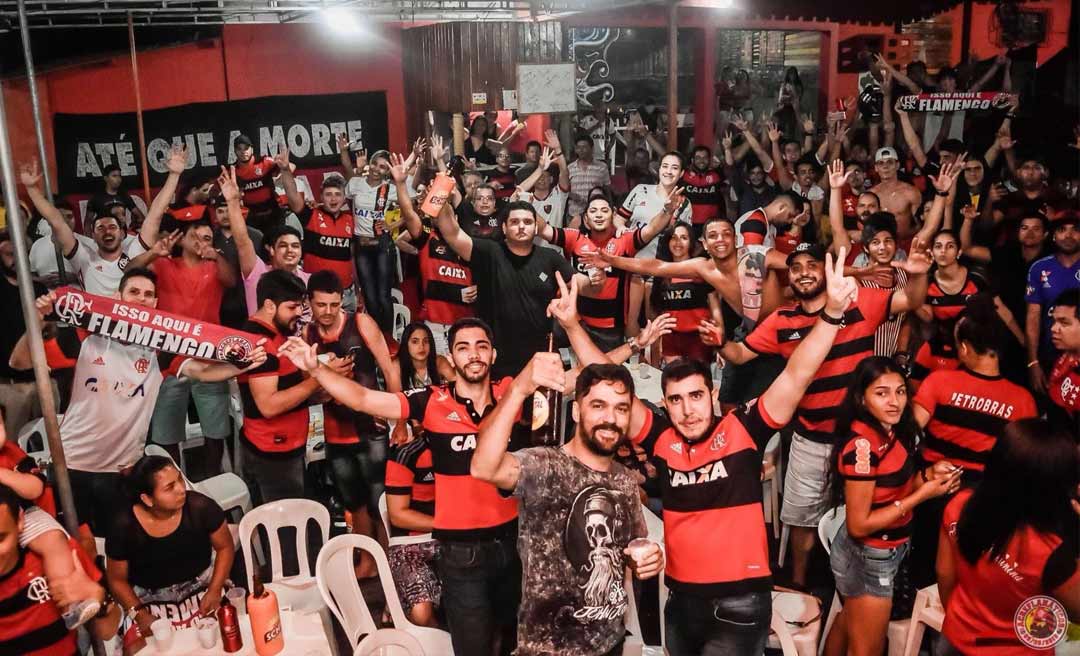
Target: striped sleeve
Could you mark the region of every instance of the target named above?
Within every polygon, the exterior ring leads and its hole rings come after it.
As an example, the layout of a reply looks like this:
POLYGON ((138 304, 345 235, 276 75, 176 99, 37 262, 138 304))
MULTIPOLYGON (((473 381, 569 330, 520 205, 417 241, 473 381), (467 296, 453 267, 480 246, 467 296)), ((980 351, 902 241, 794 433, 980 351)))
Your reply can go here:
POLYGON ((633 206, 642 186, 638 184, 627 196, 622 205, 616 212, 625 219, 629 219, 633 214, 633 206))
POLYGON ((767 224, 756 216, 752 216, 745 219, 739 227, 739 235, 743 246, 758 245, 763 245, 768 233, 768 228, 767 224))
POLYGON ((869 439, 861 436, 856 436, 845 445, 840 457, 839 470, 844 479, 858 481, 874 481, 877 477, 877 470, 880 464, 880 459, 875 452, 869 439))

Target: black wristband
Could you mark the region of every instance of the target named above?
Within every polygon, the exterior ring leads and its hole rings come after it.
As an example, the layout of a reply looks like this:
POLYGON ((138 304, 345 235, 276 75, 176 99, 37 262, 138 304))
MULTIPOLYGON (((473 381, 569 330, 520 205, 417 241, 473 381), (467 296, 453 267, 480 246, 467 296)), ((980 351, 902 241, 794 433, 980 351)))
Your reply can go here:
POLYGON ((842 327, 846 324, 843 316, 839 317, 840 318, 830 316, 823 310, 820 314, 821 319, 826 323, 833 325, 842 327))
POLYGON ((938 196, 943 197, 947 197, 949 194, 948 190, 944 192, 937 190, 935 190, 935 194, 938 196))

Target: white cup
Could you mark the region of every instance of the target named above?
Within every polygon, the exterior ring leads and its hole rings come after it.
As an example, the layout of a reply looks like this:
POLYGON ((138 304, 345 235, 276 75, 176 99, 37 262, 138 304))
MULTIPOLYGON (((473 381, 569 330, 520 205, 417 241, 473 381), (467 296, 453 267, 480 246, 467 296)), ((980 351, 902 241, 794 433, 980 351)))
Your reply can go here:
POLYGON ((196 622, 197 633, 199 644, 205 649, 210 649, 214 647, 217 641, 219 632, 217 619, 211 617, 201 617, 196 622))
POLYGON ((229 602, 236 608, 238 615, 242 615, 246 614, 246 598, 247 594, 245 589, 240 587, 232 587, 227 591, 225 595, 229 602))
POLYGON ((628 547, 630 557, 638 564, 653 551, 653 542, 645 538, 635 538, 629 542, 628 547))
POLYGON ((151 629, 156 648, 160 651, 167 651, 171 646, 173 638, 173 626, 171 620, 163 618, 154 621, 151 625, 151 629))

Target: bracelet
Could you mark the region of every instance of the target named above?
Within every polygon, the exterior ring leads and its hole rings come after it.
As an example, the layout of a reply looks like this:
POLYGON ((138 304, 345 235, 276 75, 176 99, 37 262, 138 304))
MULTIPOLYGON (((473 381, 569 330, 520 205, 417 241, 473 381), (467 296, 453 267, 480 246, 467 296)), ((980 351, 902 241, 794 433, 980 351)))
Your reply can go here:
POLYGON ((1036 360, 1033 360, 1026 365, 1027 368, 1032 368, 1038 365, 1040 361, 1036 360))
POLYGON ((627 346, 629 346, 631 350, 631 354, 634 355, 639 353, 645 348, 638 344, 636 337, 628 337, 626 341, 627 346))
POLYGON ((949 194, 948 190, 944 192, 937 190, 935 190, 935 194, 938 196, 943 197, 947 197, 949 194))
POLYGON ((833 325, 842 327, 846 325, 844 316, 838 317, 833 317, 822 310, 820 314, 821 319, 826 323, 833 325))
POLYGON ((905 511, 900 500, 895 500, 893 503, 894 506, 900 510, 902 516, 907 514, 907 511, 905 511))

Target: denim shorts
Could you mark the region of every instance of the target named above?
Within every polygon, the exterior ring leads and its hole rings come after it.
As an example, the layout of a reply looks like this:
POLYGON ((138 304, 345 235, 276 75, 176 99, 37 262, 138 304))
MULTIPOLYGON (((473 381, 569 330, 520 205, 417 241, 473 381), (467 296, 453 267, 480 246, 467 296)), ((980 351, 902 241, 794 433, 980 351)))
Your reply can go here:
POLYGON ((909 551, 910 543, 906 542, 892 548, 881 548, 864 545, 850 536, 845 522, 841 527, 831 545, 831 567, 836 583, 836 589, 842 597, 850 597, 871 596, 891 599, 893 595, 893 583, 900 566, 909 551))

